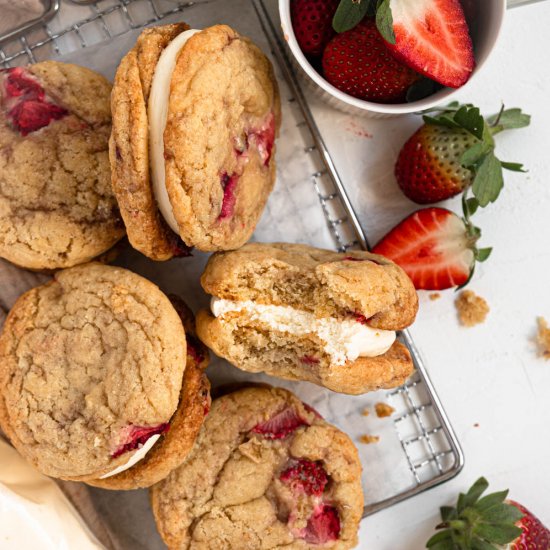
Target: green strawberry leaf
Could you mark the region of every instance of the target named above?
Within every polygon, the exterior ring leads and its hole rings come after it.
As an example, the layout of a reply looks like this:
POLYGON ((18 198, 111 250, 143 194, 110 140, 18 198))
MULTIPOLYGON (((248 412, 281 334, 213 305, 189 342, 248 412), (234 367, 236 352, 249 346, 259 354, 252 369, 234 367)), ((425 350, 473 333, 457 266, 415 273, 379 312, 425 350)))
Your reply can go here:
POLYGON ((465 200, 464 207, 464 211, 467 218, 468 218, 474 215, 477 210, 479 206, 478 200, 475 197, 465 200))
POLYGON ((508 490, 503 490, 505 491, 496 492, 485 496, 479 500, 475 506, 477 510, 482 511, 491 507, 497 504, 504 502, 509 492, 508 490))
POLYGON ((377 4, 377 0, 341 0, 341 1, 333 17, 332 24, 333 28, 338 34, 349 30, 353 28, 364 18, 367 13, 374 16, 377 4))
POLYGON ((499 548, 483 540, 478 537, 474 537, 471 542, 471 546, 472 550, 499 550, 499 548))
POLYGON ((382 36, 389 44, 396 44, 396 39, 393 28, 393 18, 390 5, 390 0, 382 0, 378 5, 376 15, 376 24, 378 29, 382 36))
POLYGON ((472 185, 472 190, 473 194, 477 199, 481 207, 486 207, 490 202, 494 202, 497 199, 504 184, 503 179, 501 164, 492 151, 485 156, 477 168, 472 185))
POLYGON ((485 122, 480 112, 479 108, 475 107, 461 106, 453 117, 455 122, 481 140, 483 137, 485 122))
POLYGON ((485 490, 487 489, 489 485, 487 481, 484 477, 480 477, 470 488, 466 494, 460 493, 459 498, 459 503, 457 507, 459 514, 463 511, 465 507, 469 507, 475 504, 485 490))
POLYGON ((494 148, 493 146, 484 141, 479 141, 481 142, 476 143, 464 152, 460 160, 460 164, 466 168, 469 168, 476 165, 487 153, 491 152, 494 148))
POLYGON ((503 523, 501 524, 494 524, 478 523, 475 528, 476 535, 489 542, 502 545, 511 542, 522 534, 522 529, 513 525, 503 523))
POLYGON ((420 100, 431 95, 440 89, 441 89, 441 85, 432 80, 425 78, 421 78, 410 86, 406 93, 406 102, 412 102, 420 100))
POLYGON ((440 509, 440 514, 443 521, 445 522, 452 519, 456 519, 457 517, 457 513, 456 508, 447 506, 442 506, 440 509))
POLYGON ((481 512, 481 520, 488 523, 515 523, 523 517, 523 513, 519 509, 512 505, 501 503, 493 506, 481 512))
POLYGON ((519 163, 513 163, 501 161, 501 166, 506 169, 512 171, 526 173, 528 171, 523 168, 523 164, 519 163))
POLYGON ((493 135, 502 131, 509 129, 523 128, 529 126, 531 120, 531 116, 523 113, 520 108, 515 108, 504 110, 504 107, 500 112, 487 118, 487 122, 491 128, 491 132, 493 135))
POLYGON ((476 254, 476 260, 479 262, 483 262, 487 260, 490 256, 492 252, 492 248, 484 248, 480 249, 477 249, 476 254))
POLYGON ((434 125, 443 126, 454 129, 461 128, 461 126, 455 122, 452 118, 446 115, 441 115, 437 117, 432 117, 428 115, 423 115, 423 119, 426 124, 430 124, 434 125))
POLYGON ((451 550, 455 547, 452 538, 452 534, 451 530, 445 530, 437 533, 430 538, 426 544, 426 548, 430 548, 434 550, 444 550, 448 549, 451 550))

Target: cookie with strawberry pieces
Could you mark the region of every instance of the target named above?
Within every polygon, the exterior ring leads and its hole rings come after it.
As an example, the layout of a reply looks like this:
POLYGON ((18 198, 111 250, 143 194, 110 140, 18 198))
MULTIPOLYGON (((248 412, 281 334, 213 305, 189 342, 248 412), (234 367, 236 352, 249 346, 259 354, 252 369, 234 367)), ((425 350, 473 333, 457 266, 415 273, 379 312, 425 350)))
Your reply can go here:
POLYGON ((349 437, 325 421, 310 407, 286 390, 268 387, 251 387, 225 395, 215 400, 195 446, 185 463, 171 473, 167 478, 151 488, 152 506, 159 532, 169 549, 200 548, 266 550, 284 548, 320 548, 344 550, 355 547, 363 506, 361 483, 361 466, 357 451, 349 437))

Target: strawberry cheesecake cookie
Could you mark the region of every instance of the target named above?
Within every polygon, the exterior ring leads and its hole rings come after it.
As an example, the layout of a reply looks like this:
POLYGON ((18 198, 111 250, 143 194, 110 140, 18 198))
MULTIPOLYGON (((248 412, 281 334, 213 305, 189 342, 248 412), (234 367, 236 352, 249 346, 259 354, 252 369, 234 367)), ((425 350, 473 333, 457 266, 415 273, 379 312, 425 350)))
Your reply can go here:
POLYGON ((269 244, 251 243, 234 252, 219 253, 211 257, 201 279, 202 286, 212 297, 210 311, 202 310, 197 316, 197 334, 214 352, 242 370, 253 372, 263 372, 280 378, 309 381, 341 393, 358 394, 381 388, 391 388, 402 384, 413 371, 412 360, 405 346, 396 340, 396 332, 413 323, 418 307, 417 295, 410 280, 402 269, 384 257, 361 251, 338 253, 302 245, 281 243, 269 244))
POLYGON ((108 142, 111 129, 110 97, 111 85, 104 77, 84 67, 52 61, 47 61, 28 66, 0 70, 0 256, 22 267, 37 270, 63 268, 86 262, 111 248, 124 234, 124 228, 111 187, 108 142))
POLYGON ((117 71, 112 97, 113 126, 110 148, 113 187, 133 246, 151 259, 164 260, 187 253, 188 246, 208 251, 235 249, 244 244, 250 237, 260 217, 275 180, 274 142, 280 125, 280 102, 277 86, 269 60, 251 41, 224 24, 197 31, 182 23, 144 29, 135 46, 123 59, 117 71))
POLYGON ((109 489, 130 489, 149 486, 163 478, 183 461, 193 445, 209 407, 209 385, 204 373, 208 357, 206 349, 194 337, 193 318, 184 304, 177 302, 175 307, 154 284, 127 270, 98 264, 87 264, 59 272, 51 282, 31 290, 19 298, 10 312, 0 337, 0 426, 20 453, 42 473, 57 478, 82 481, 109 489))
POLYGON ((263 550, 284 548, 301 549, 329 548, 342 550, 352 548, 357 544, 357 532, 363 509, 363 497, 361 487, 361 467, 357 451, 348 436, 326 422, 312 409, 286 390, 267 387, 250 387, 221 397, 214 401, 195 446, 185 462, 165 479, 151 489, 152 505, 159 532, 170 549, 263 550))

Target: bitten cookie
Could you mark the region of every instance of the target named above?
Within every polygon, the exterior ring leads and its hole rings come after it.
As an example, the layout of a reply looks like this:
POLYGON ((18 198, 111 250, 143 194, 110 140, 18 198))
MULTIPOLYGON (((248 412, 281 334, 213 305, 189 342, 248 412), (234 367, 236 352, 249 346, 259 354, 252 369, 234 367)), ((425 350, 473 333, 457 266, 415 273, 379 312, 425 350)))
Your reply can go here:
POLYGON ((100 75, 84 67, 52 61, 47 61, 28 66, 0 70, 0 256, 20 266, 37 270, 63 268, 86 262, 111 248, 124 234, 124 228, 111 187, 108 142, 111 129, 110 97, 111 85, 100 75))
POLYGON ((413 323, 418 307, 417 296, 411 281, 400 267, 385 258, 362 251, 338 253, 307 246, 281 243, 269 244, 251 243, 234 252, 219 253, 211 257, 201 278, 203 289, 212 296, 211 311, 201 310, 197 316, 197 331, 200 338, 218 355, 245 371, 266 373, 280 378, 309 381, 341 393, 358 394, 381 388, 391 388, 402 384, 413 371, 412 360, 406 347, 396 340, 395 332, 413 323))
POLYGON ((117 71, 112 96, 113 128, 110 143, 110 155, 113 185, 131 244, 145 255, 158 261, 187 253, 187 246, 209 251, 233 249, 245 243, 250 237, 260 217, 275 180, 274 140, 280 125, 280 103, 277 85, 270 62, 252 42, 225 25, 217 25, 201 31, 191 30, 184 23, 144 29, 135 46, 123 59, 117 71))
POLYGON ((284 548, 301 549, 317 548, 348 549, 357 545, 357 532, 363 509, 363 497, 361 487, 361 467, 357 451, 348 436, 323 420, 317 413, 286 390, 266 387, 242 389, 215 400, 195 445, 187 460, 164 480, 151 488, 152 507, 160 534, 170 549, 264 550, 284 548))
POLYGON ((209 407, 209 384, 204 374, 208 353, 193 335, 193 319, 185 305, 177 301, 177 311, 168 298, 154 284, 127 270, 98 264, 86 264, 57 273, 53 281, 31 290, 20 297, 9 314, 0 337, 0 426, 20 453, 42 473, 58 478, 82 481, 109 489, 130 489, 148 486, 160 480, 183 461, 193 444, 209 407))

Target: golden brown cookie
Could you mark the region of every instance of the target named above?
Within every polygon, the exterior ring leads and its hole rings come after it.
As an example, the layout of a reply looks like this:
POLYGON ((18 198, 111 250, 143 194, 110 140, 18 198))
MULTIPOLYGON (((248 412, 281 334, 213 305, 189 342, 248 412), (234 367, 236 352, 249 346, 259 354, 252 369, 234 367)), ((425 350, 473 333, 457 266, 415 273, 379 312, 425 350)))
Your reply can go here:
POLYGON ((152 283, 129 271, 95 263, 60 271, 51 282, 31 290, 20 297, 10 312, 0 337, 0 426, 20 453, 40 471, 53 477, 83 481, 106 488, 127 489, 148 486, 163 478, 171 470, 182 462, 192 446, 209 406, 209 386, 203 372, 207 362, 207 352, 193 337, 192 317, 185 306, 177 305, 189 333, 184 328, 180 316, 168 298, 152 283))
POLYGON ((207 251, 232 249, 244 244, 250 237, 263 210, 275 179, 274 142, 280 123, 280 104, 277 86, 270 62, 252 42, 227 26, 219 25, 194 33, 184 24, 147 28, 139 37, 134 48, 124 57, 117 71, 112 97, 113 129, 110 146, 113 185, 132 245, 153 260, 165 260, 186 250, 185 245, 207 251))
POLYGON ((357 545, 357 532, 363 509, 363 497, 361 487, 361 467, 357 451, 348 436, 326 422, 312 409, 287 390, 266 387, 243 389, 216 399, 200 433, 197 443, 185 462, 165 479, 151 489, 152 507, 160 534, 170 549, 200 549, 233 550, 239 548, 264 550, 284 548, 300 549, 321 548, 345 550, 357 545))
POLYGON ((403 383, 414 370, 409 351, 395 339, 395 332, 413 323, 418 307, 417 296, 411 281, 400 267, 383 257, 360 251, 338 253, 302 245, 279 243, 271 244, 251 243, 236 251, 216 254, 211 257, 200 281, 205 291, 213 296, 210 312, 202 310, 197 316, 197 331, 199 336, 214 352, 242 370, 253 372, 264 372, 284 379, 309 381, 341 393, 358 394, 377 389, 395 387, 403 383))
POLYGON ((30 66, 0 70, 0 256, 20 266, 36 270, 68 267, 88 261, 109 249, 124 235, 124 229, 111 188, 108 143, 111 126, 109 99, 111 86, 104 77, 84 67, 47 60, 30 66))

